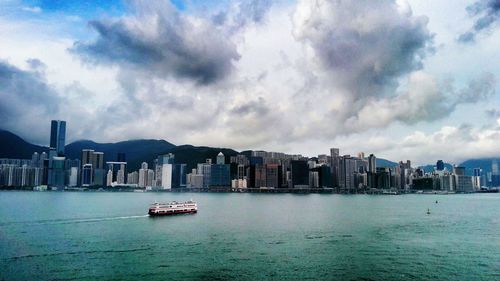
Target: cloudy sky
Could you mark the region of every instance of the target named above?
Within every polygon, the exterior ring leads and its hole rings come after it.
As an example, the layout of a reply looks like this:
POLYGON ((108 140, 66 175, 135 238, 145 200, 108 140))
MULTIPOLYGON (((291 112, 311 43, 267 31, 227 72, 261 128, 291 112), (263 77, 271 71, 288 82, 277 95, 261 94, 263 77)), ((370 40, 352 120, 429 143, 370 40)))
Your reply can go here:
POLYGON ((328 152, 330 147, 339 147, 342 154, 355 154, 362 151, 393 160, 412 159, 416 164, 433 163, 439 158, 454 164, 470 158, 500 156, 500 102, 498 80, 500 76, 500 0, 435 0, 381 1, 301 0, 297 1, 243 0, 236 1, 168 0, 117 1, 109 0, 66 1, 59 0, 0 0, 0 128, 7 129, 34 143, 47 145, 51 118, 68 121, 67 140, 89 139, 105 142, 142 138, 164 139, 173 143, 230 147, 238 150, 261 149, 313 156, 328 152))

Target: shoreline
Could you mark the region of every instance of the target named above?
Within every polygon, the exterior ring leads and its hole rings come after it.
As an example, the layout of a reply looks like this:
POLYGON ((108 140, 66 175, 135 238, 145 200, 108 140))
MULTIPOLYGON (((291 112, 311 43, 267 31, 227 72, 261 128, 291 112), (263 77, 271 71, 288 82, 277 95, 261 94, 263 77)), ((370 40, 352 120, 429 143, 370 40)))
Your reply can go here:
POLYGON ((117 192, 140 193, 259 193, 282 194, 286 193, 295 194, 327 194, 350 195, 404 195, 408 194, 429 195, 443 195, 466 194, 498 193, 498 189, 478 191, 474 192, 435 191, 426 191, 416 190, 406 191, 384 190, 372 190, 352 192, 338 192, 333 188, 258 188, 188 188, 164 190, 151 190, 128 188, 67 188, 63 190, 54 190, 50 189, 42 190, 35 190, 35 188, 9 188, 1 187, 0 191, 20 191, 43 192, 117 192))

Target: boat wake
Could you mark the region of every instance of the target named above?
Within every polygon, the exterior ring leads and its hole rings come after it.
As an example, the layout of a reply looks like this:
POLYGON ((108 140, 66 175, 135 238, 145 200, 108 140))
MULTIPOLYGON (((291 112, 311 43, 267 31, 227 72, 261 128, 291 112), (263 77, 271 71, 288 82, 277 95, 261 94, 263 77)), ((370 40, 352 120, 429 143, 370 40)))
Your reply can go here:
POLYGON ((0 226, 9 225, 39 225, 62 224, 69 224, 86 223, 90 223, 104 221, 122 220, 129 219, 134 219, 145 218, 150 215, 133 215, 131 216, 105 217, 91 218, 82 218, 66 219, 62 219, 44 220, 32 221, 12 222, 0 223, 0 226))

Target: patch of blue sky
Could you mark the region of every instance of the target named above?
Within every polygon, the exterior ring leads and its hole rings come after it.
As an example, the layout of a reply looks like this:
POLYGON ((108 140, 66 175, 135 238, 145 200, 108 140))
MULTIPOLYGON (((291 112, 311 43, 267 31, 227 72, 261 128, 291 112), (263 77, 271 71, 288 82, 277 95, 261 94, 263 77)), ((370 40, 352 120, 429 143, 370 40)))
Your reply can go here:
POLYGON ((82 0, 78 1, 56 0, 23 0, 21 4, 25 7, 39 7, 43 13, 58 14, 65 14, 88 19, 102 14, 115 15, 123 13, 125 6, 123 0, 82 0))

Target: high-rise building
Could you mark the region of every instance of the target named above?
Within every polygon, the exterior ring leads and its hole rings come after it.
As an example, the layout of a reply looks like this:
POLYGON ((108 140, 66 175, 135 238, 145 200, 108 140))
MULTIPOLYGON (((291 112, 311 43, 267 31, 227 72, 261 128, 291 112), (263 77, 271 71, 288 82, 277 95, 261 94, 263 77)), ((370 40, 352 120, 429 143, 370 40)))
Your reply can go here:
POLYGON ((204 188, 208 188, 211 184, 211 165, 212 167, 211 159, 206 159, 206 162, 204 163, 199 163, 197 166, 197 173, 203 175, 203 186, 204 188))
MULTIPOLYGON (((112 182, 116 182, 118 184, 125 184, 127 179, 126 178, 126 169, 127 163, 125 162, 121 162, 110 161, 106 162, 108 169, 108 174, 111 170, 112 178, 112 182)), ((103 171, 103 179, 104 177, 104 169, 100 169, 103 171)), ((106 182, 107 180, 107 173, 106 175, 106 182)), ((96 175, 95 171, 93 175, 96 175)))
POLYGON ((221 152, 220 151, 216 158, 216 164, 225 164, 225 157, 223 153, 221 152))
POLYGON ((141 187, 145 187, 147 186, 148 178, 148 164, 145 162, 144 161, 141 165, 141 169, 139 170, 138 181, 138 186, 141 187))
POLYGON ((480 189, 481 187, 481 178, 482 172, 480 168, 474 168, 473 171, 473 187, 476 191, 480 189))
POLYGON ((441 171, 444 170, 444 164, 443 160, 438 160, 436 163, 436 169, 437 171, 441 171))
POLYGON ((57 120, 53 120, 52 119, 51 124, 50 146, 50 147, 56 151, 57 156, 64 156, 65 152, 65 141, 66 125, 66 121, 57 120))
POLYGON ((266 164, 266 187, 279 188, 281 187, 281 178, 282 180, 281 172, 282 174, 281 166, 277 164, 266 164))
POLYGON ((39 167, 40 165, 40 155, 36 152, 34 152, 32 156, 31 168, 32 167, 39 167))
POLYGON ((113 175, 112 170, 108 170, 106 178, 106 186, 108 186, 108 187, 112 185, 113 181, 113 175))
POLYGON ((148 174, 147 178, 146 187, 152 187, 155 181, 155 175, 154 170, 150 169, 148 169, 148 174))
POLYGON ((307 161, 301 160, 292 160, 291 163, 291 169, 292 187, 295 188, 308 188, 309 186, 309 171, 307 163, 307 161))
POLYGON ((350 155, 346 155, 341 158, 339 173, 340 171, 340 175, 339 177, 340 181, 339 184, 342 190, 349 192, 352 192, 356 187, 356 177, 358 172, 357 171, 357 167, 356 165, 358 160, 354 158, 350 157, 350 155))
POLYGON ((319 172, 317 171, 310 171, 309 174, 309 187, 312 188, 318 188, 320 187, 319 172))
POLYGON ((495 159, 493 160, 492 161, 492 174, 494 175, 498 175, 500 174, 499 170, 499 166, 497 160, 495 159))
POLYGON ((187 173, 186 168, 186 164, 173 164, 172 177, 172 188, 186 188, 186 177, 187 173))
POLYGON ((372 173, 376 173, 377 169, 376 162, 376 157, 372 154, 370 154, 368 158, 368 172, 372 173))
POLYGON ((210 166, 210 186, 217 187, 230 187, 231 185, 230 172, 230 165, 226 164, 216 164, 210 166))
POLYGON ((85 187, 91 186, 93 181, 92 164, 84 164, 82 167, 82 176, 81 185, 85 187))
POLYGON ((340 181, 339 176, 339 168, 341 159, 338 148, 331 148, 330 151, 331 161, 330 170, 331 168, 332 182, 332 186, 336 188, 338 193, 339 189, 339 185, 340 181))
POLYGON ((69 184, 67 184, 71 187, 74 187, 78 186, 78 175, 79 167, 70 167, 69 172, 69 184))
POLYGON ((458 175, 465 175, 465 167, 458 166, 454 166, 453 170, 453 174, 458 175))
POLYGON ((127 178, 127 184, 130 185, 138 185, 138 179, 139 175, 137 171, 133 171, 135 172, 128 173, 127 178))
POLYGON ((66 175, 65 170, 65 157, 58 157, 56 156, 49 160, 48 186, 55 187, 59 189, 64 188, 65 184, 66 175))
POLYGON ((104 152, 97 152, 91 149, 83 149, 81 155, 82 179, 82 186, 83 184, 83 167, 88 164, 91 166, 87 166, 87 169, 91 168, 92 177, 91 175, 92 182, 89 185, 101 186, 106 184, 107 177, 106 171, 104 165, 104 152))

